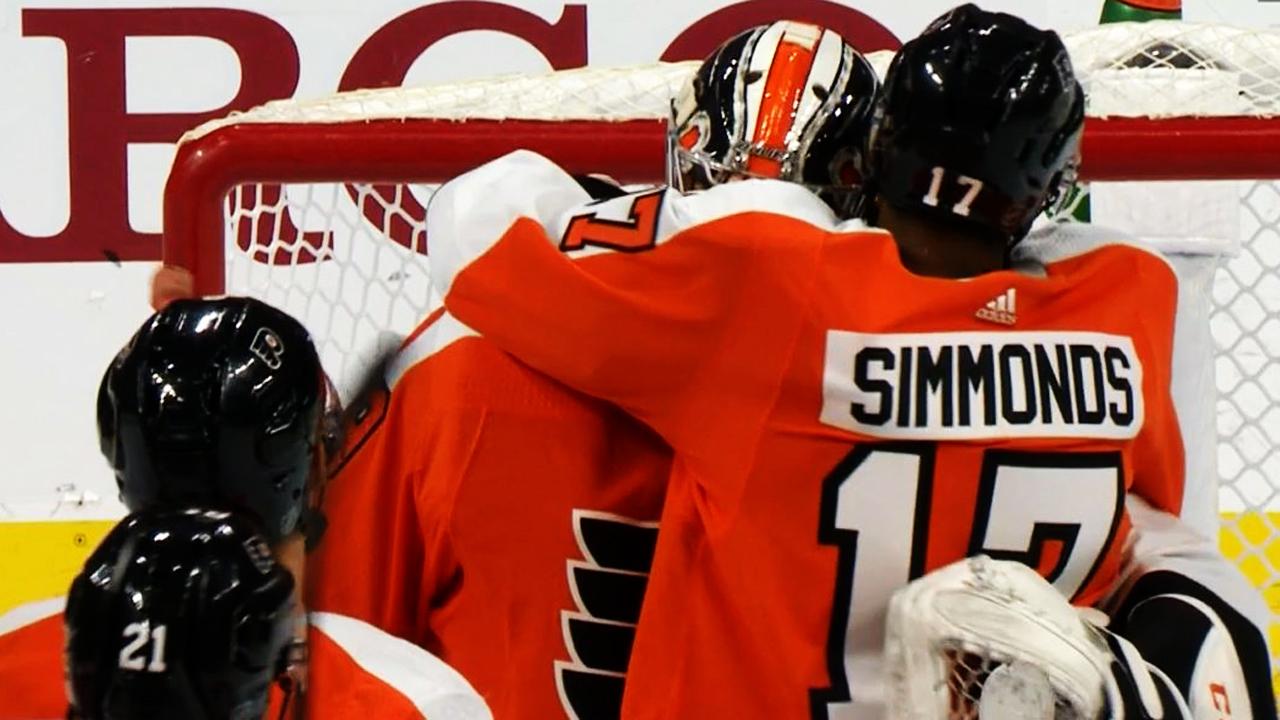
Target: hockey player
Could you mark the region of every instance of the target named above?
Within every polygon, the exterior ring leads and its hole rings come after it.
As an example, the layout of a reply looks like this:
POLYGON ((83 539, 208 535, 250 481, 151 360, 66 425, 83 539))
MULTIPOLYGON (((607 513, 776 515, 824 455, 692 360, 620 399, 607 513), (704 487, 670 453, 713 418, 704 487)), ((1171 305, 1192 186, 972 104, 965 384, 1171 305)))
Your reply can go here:
MULTIPOLYGON (((629 650, 655 540, 655 529, 670 468, 670 450, 647 429, 606 403, 578 394, 515 361, 448 314, 436 314, 411 335, 387 374, 392 390, 349 435, 355 454, 327 490, 326 515, 338 543, 323 543, 313 558, 311 606, 355 615, 433 650, 473 681, 500 718, 617 718, 629 650), (352 568, 367 568, 366 575, 353 579, 352 568), (370 568, 369 557, 386 558, 370 568)), ((751 29, 725 43, 706 60, 675 102, 676 179, 687 191, 753 175, 804 183, 842 207, 852 204, 846 188, 856 177, 856 139, 865 135, 878 82, 867 62, 835 33, 805 24, 779 22, 751 29)), ((157 303, 187 291, 189 281, 175 271, 161 273, 153 287, 157 303)), ((596 200, 619 195, 617 189, 580 177, 575 182, 596 200)))
MULTIPOLYGON (((221 545, 203 545, 208 534, 230 536, 263 566, 263 591, 273 600, 260 610, 271 618, 268 634, 240 637, 215 631, 205 640, 230 648, 242 640, 258 660, 276 656, 267 667, 229 663, 204 669, 200 682, 237 691, 247 704, 235 718, 253 718, 266 700, 264 681, 287 669, 289 685, 299 690, 296 705, 309 717, 351 717, 357 708, 383 716, 416 718, 431 708, 476 718, 489 717, 479 696, 465 693, 466 682, 427 653, 344 616, 323 615, 318 629, 308 630, 295 589, 304 578, 303 528, 319 528, 312 509, 326 473, 326 443, 335 447, 334 410, 325 376, 307 333, 295 320, 259 301, 243 298, 174 302, 152 317, 113 361, 103 379, 98 408, 101 447, 116 471, 123 501, 132 511, 199 504, 218 512, 135 516, 115 529, 84 574, 102 597, 73 605, 68 617, 72 630, 99 610, 107 615, 122 598, 136 605, 151 591, 162 606, 176 589, 149 575, 123 579, 124 586, 104 581, 108 568, 164 560, 186 572, 208 573, 213 582, 251 582, 217 575, 220 569, 245 560, 221 545), (281 626, 291 629, 286 639, 311 653, 311 663, 285 663, 274 641, 281 626), (167 548, 185 546, 192 555, 167 555, 167 548), (253 537, 248 528, 261 528, 264 539, 253 537), (240 523, 229 512, 253 518, 240 523), (353 675, 352 662, 368 672, 353 675), (158 543, 152 550, 139 550, 148 542, 158 543)), ((48 667, 60 667, 61 634, 59 601, 13 612, 0 625, 6 632, 0 639, 0 718, 60 717, 67 698, 48 667)), ((132 668, 134 656, 165 643, 164 636, 146 641, 133 623, 85 632, 98 639, 76 646, 87 685, 77 700, 89 718, 155 717, 98 712, 94 684, 144 687, 129 672, 158 673, 158 683, 180 689, 187 682, 176 662, 171 684, 163 660, 132 668)), ((144 690, 146 705, 163 717, 179 715, 182 700, 144 690)), ((179 619, 192 623, 180 632, 236 618, 216 614, 233 608, 211 608, 207 618, 188 606, 179 619)), ((165 627, 179 635, 178 619, 166 619, 165 627)), ((210 704, 208 718, 227 717, 210 704)))
POLYGON ((351 618, 312 612, 307 630, 307 654, 299 653, 293 641, 296 622, 293 574, 278 561, 248 516, 222 511, 187 509, 146 511, 128 516, 107 535, 75 580, 61 614, 62 599, 42 604, 47 615, 1 635, 4 692, 0 717, 30 720, 141 720, 145 718, 349 718, 361 715, 415 720, 450 711, 460 718, 489 718, 482 701, 458 673, 424 651, 351 618), (307 662, 308 692, 287 679, 294 663, 307 662))
MULTIPOLYGON (((518 362, 447 313, 430 319, 411 337, 388 373, 392 386, 384 417, 374 412, 369 433, 328 491, 325 512, 342 543, 322 544, 314 559, 313 606, 354 615, 431 649, 473 681, 501 719, 616 718, 670 466, 670 451, 648 429, 607 403, 581 395, 518 362), (387 559, 354 583, 350 571, 371 556, 387 559)), ((850 166, 845 139, 864 136, 877 84, 872 68, 836 33, 808 25, 780 22, 752 29, 723 44, 702 66, 677 103, 681 155, 690 183, 757 175, 808 183, 840 202, 835 186, 850 166)))
POLYGON ((310 718, 489 718, 483 702, 457 672, 422 650, 353 619, 326 613, 310 614, 305 658, 291 649, 295 624, 292 573, 277 561, 249 519, 231 513, 190 509, 179 511, 148 511, 130 516, 103 542, 72 586, 65 614, 68 682, 74 719, 149 717, 272 718, 296 716, 310 718), (289 662, 307 662, 307 692, 288 682, 265 717, 268 688, 281 677, 288 677, 289 662))
MULTIPOLYGON (((880 653, 888 597, 909 581, 974 553, 1019 560, 1039 571, 1077 605, 1093 605, 1121 587, 1125 555, 1155 535, 1131 532, 1144 510, 1170 519, 1181 506, 1183 459, 1168 383, 1177 279, 1158 255, 1123 243, 1022 259, 1010 268, 1008 251, 1054 194, 1076 157, 1085 101, 1059 37, 1010 17, 965 7, 939 21, 904 50, 887 81, 885 111, 871 145, 873 153, 897 148, 910 173, 871 178, 885 195, 918 187, 911 206, 880 211, 902 238, 836 218, 813 194, 794 184, 747 180, 685 197, 673 192, 592 203, 560 169, 533 153, 515 153, 453 180, 435 194, 427 215, 436 284, 450 312, 520 359, 579 390, 617 403, 658 431, 677 453, 651 579, 633 654, 623 713, 625 718, 880 717, 884 694, 880 653)), ((1218 676, 1241 703, 1239 674, 1265 672, 1266 648, 1252 621, 1257 596, 1207 626, 1237 677, 1218 676)), ((1145 700, 1157 690, 1142 660, 1117 655, 1114 672, 1145 700)), ((1124 718, 1181 711, 1167 695, 1109 709, 1124 718)), ((1255 716, 1272 716, 1254 684, 1248 692, 1255 716)), ((1187 666, 1213 667, 1211 650, 1187 666)))
MULTIPOLYGON (((1031 216, 1007 212, 1019 199, 1039 196, 1032 177, 1024 181, 1015 170, 1017 158, 1039 151, 1024 144, 1015 155, 1012 146, 1023 139, 1017 133, 989 135, 988 153, 978 152, 980 128, 971 124, 976 116, 947 112, 958 101, 970 102, 993 86, 967 82, 965 75, 938 71, 953 66, 957 44, 967 44, 970 61, 982 67, 999 64, 982 60, 984 52, 999 56, 999 47, 977 40, 1003 18, 966 6, 947 16, 934 30, 904 49, 894 61, 878 113, 877 131, 869 151, 871 192, 877 197, 868 215, 894 235, 904 267, 917 274, 938 277, 965 277, 1016 266, 1028 274, 1076 265, 1089 272, 1109 264, 1103 260, 1124 239, 1111 231, 1074 224, 1056 225, 1026 236, 1031 216)), ((1118 579, 1103 602, 1111 617, 1111 629, 1129 638, 1146 659, 1170 678, 1197 718, 1242 717, 1275 718, 1275 706, 1264 630, 1268 615, 1258 595, 1220 554, 1213 539, 1201 537, 1175 517, 1182 504, 1166 503, 1137 486, 1127 497, 1125 521, 1132 525, 1118 579), (1167 632, 1173 623, 1185 632, 1167 632)), ((1028 307, 1012 286, 976 311, 980 319, 998 323, 1018 323, 1018 307, 1028 307)), ((1074 157, 1057 177, 1048 177, 1049 201, 1075 174, 1074 157)), ((1064 58, 1044 57, 1042 64, 1071 72, 1064 58)), ((992 556, 1026 560, 1025 554, 987 549, 992 556)), ((1182 478, 1181 459, 1170 478, 1182 478)), ((1021 100, 1035 103, 1035 91, 1021 100)), ((1147 309, 1142 316, 1164 317, 1147 309)))

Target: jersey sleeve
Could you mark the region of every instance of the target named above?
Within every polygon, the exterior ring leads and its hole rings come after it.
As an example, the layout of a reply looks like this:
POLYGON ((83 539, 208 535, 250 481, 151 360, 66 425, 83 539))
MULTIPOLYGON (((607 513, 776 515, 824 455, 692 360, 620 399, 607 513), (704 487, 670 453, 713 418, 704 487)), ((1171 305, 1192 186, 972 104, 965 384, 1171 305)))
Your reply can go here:
POLYGON ((65 688, 63 658, 64 636, 62 619, 65 597, 22 605, 0 615, 0 720, 52 720, 65 718, 68 704, 65 688))
POLYGON ((455 717, 459 720, 491 720, 492 715, 484 700, 459 672, 423 649, 356 619, 337 614, 316 612, 310 615, 309 657, 309 680, 305 716, 318 720, 368 717, 389 720, 416 720, 455 717))
POLYGON ((1131 491, 1160 510, 1176 515, 1182 512, 1186 475, 1185 444, 1172 393, 1172 363, 1174 343, 1174 327, 1177 304, 1177 278, 1172 268, 1152 250, 1143 250, 1139 258, 1146 261, 1135 270, 1150 284, 1149 312, 1144 316, 1149 352, 1144 370, 1143 387, 1147 411, 1143 426, 1135 442, 1133 481, 1131 491))
POLYGON ((673 425, 715 422, 713 415, 697 416, 717 398, 731 397, 736 383, 777 381, 776 365, 798 323, 797 299, 812 285, 823 237, 836 222, 822 201, 796 184, 747 180, 688 196, 669 190, 652 190, 594 203, 571 177, 542 156, 521 151, 494 161, 448 183, 434 195, 427 214, 434 282, 450 313, 520 360, 582 392, 617 403, 670 438, 673 425))
POLYGON ((1069 223, 1052 225, 1035 231, 1013 250, 1014 265, 1026 264, 1041 265, 1096 251, 1106 252, 1118 263, 1121 276, 1139 284, 1145 301, 1143 314, 1135 320, 1134 341, 1145 350, 1141 353, 1143 377, 1141 391, 1145 411, 1143 424, 1134 444, 1133 481, 1130 490, 1160 509, 1180 516, 1182 510, 1187 470, 1187 441, 1195 443, 1196 467, 1202 466, 1200 438, 1184 438, 1182 427, 1199 427, 1196 423, 1181 423, 1179 412, 1204 413, 1213 411, 1197 398, 1187 401, 1192 396, 1184 392, 1184 404, 1175 407, 1173 373, 1175 362, 1175 323, 1183 300, 1178 277, 1171 263, 1155 249, 1117 230, 1086 224, 1069 223))

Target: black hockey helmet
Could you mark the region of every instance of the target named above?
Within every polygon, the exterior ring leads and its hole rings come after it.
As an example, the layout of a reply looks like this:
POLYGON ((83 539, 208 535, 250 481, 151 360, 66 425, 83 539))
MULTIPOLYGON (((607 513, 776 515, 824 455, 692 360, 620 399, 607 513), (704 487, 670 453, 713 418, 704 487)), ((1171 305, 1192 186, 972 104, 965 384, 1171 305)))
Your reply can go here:
POLYGON ((231 297, 219 299, 177 300, 152 316, 107 367, 98 395, 98 426, 101 449, 115 471, 123 502, 132 512, 157 505, 176 506, 197 505, 249 510, 258 516, 271 542, 298 530, 312 500, 309 485, 325 444, 330 457, 336 455, 340 426, 337 397, 328 382, 308 332, 294 318, 254 298, 231 297))
POLYGON ((779 21, 747 30, 724 43, 707 58, 675 99, 669 129, 669 182, 684 192, 746 177, 774 178, 805 184, 819 193, 840 213, 848 216, 858 196, 863 172, 862 155, 879 86, 878 76, 864 57, 833 30, 799 22, 779 21))
POLYGON ((1012 15, 984 11, 969 3, 942 16, 900 50, 887 72, 869 148, 869 188, 893 207, 988 231, 1012 245, 1027 233, 1035 217, 1073 182, 1085 112, 1085 97, 1061 38, 1053 31, 1041 30, 1012 15))
POLYGON ((71 585, 64 614, 67 683, 72 717, 78 720, 260 720, 265 713, 271 683, 285 672, 298 622, 293 597, 295 578, 274 560, 254 521, 246 515, 218 511, 188 509, 147 511, 128 516, 108 534, 71 585))

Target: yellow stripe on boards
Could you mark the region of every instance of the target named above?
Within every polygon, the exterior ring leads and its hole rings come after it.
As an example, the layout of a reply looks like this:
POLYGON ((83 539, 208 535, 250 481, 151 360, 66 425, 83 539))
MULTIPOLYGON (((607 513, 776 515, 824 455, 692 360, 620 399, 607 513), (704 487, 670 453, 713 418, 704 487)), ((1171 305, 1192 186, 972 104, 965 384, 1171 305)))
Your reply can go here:
MULTIPOLYGON (((115 523, 111 521, 52 521, 48 522, 0 522, 0 603, 0 615, 20 605, 65 594, 71 580, 80 569, 86 557, 115 523)), ((1280 618, 1280 513, 1224 513, 1220 549, 1262 593, 1275 618, 1280 618)), ((1280 622, 1274 622, 1269 629, 1272 648, 1280 648, 1280 622)), ((1280 662, 1274 677, 1276 693, 1280 698, 1280 662)))
MULTIPOLYGON (((1280 622, 1275 622, 1280 616, 1280 535, 1280 512, 1256 512, 1222 513, 1223 524, 1219 539, 1221 551, 1226 558, 1233 562, 1262 594, 1271 611, 1273 621, 1268 630, 1269 640, 1274 653, 1280 649, 1280 622)), ((1280 699, 1280 659, 1273 657, 1273 688, 1280 699)))
POLYGON ((111 521, 51 521, 47 522, 0 522, 0 579, 0 615, 22 604, 65 594, 71 581, 81 568, 85 559, 115 523, 111 521))

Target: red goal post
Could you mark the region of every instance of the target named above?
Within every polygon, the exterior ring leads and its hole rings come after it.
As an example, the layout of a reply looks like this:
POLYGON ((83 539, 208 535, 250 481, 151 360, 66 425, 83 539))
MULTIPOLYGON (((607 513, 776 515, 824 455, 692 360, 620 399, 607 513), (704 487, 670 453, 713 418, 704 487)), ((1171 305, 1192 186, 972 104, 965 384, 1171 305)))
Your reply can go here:
MULTIPOLYGON (((625 182, 650 183, 664 180, 665 120, 670 96, 695 65, 688 63, 617 69, 580 69, 537 76, 517 75, 422 88, 357 91, 306 101, 279 101, 199 127, 182 139, 164 193, 163 260, 192 270, 201 294, 256 294, 299 316, 313 330, 326 365, 339 383, 358 375, 362 362, 409 331, 435 301, 426 278, 427 245, 421 221, 433 185, 516 148, 532 148, 576 173, 603 172, 625 182)), ((1081 175, 1089 181, 1242 181, 1227 191, 1235 204, 1223 216, 1237 224, 1236 236, 1217 250, 1201 242, 1179 245, 1192 290, 1188 302, 1201 357, 1189 363, 1198 425, 1205 452, 1188 466, 1212 477, 1201 485, 1223 507, 1222 548, 1280 610, 1280 285, 1280 172, 1280 32, 1162 22, 1108 25, 1066 38, 1089 100, 1081 175)), ((1148 214, 1198 218, 1216 211, 1197 207, 1194 187, 1161 203, 1161 185, 1144 188, 1148 214)), ((872 60, 882 70, 889 58, 881 54, 872 60)))

